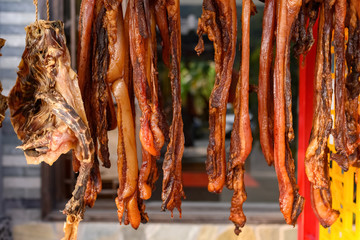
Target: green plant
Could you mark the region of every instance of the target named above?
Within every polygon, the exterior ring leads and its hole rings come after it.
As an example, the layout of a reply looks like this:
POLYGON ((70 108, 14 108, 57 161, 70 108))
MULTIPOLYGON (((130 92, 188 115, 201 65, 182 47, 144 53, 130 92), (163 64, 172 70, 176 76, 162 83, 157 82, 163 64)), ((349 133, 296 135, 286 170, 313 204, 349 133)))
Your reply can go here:
POLYGON ((196 115, 200 116, 204 114, 208 104, 208 100, 210 96, 214 84, 215 74, 215 65, 213 61, 192 61, 187 63, 181 62, 181 95, 183 104, 185 107, 188 103, 190 97, 193 104, 194 109, 196 115))

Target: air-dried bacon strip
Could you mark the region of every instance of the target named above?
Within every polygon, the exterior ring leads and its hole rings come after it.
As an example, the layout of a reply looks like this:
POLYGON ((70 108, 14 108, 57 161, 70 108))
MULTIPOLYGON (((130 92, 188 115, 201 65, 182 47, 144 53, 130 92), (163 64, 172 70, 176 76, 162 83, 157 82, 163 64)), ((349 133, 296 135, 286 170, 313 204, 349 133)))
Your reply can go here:
POLYGON ((208 189, 211 192, 221 193, 225 183, 226 175, 225 133, 225 125, 226 109, 229 92, 229 88, 231 83, 233 65, 235 54, 237 26, 236 17, 236 8, 233 1, 209 0, 204 0, 203 5, 203 13, 199 20, 197 33, 199 37, 199 42, 195 49, 199 55, 204 51, 204 45, 202 35, 206 33, 209 39, 213 41, 215 53, 214 57, 215 63, 215 69, 216 73, 215 82, 209 101, 209 126, 210 132, 207 153, 206 168, 209 180, 208 189))
POLYGON ((92 103, 92 112, 95 113, 94 119, 96 127, 96 135, 99 146, 96 153, 99 158, 103 163, 105 167, 110 167, 111 163, 109 158, 108 141, 107 131, 108 127, 107 114, 107 107, 110 99, 107 82, 106 81, 109 64, 108 39, 107 32, 104 26, 104 22, 106 11, 103 1, 97 1, 95 5, 95 19, 92 33, 93 37, 93 47, 92 78, 92 86, 91 84, 92 95, 91 99, 92 103))
MULTIPOLYGON (((79 39, 77 53, 77 62, 79 85, 87 118, 89 123, 90 131, 96 149, 97 148, 96 125, 92 113, 92 92, 91 88, 92 82, 92 43, 92 31, 94 15, 95 1, 91 0, 84 0, 81 4, 79 20, 79 39)), ((90 172, 90 176, 88 181, 84 199, 86 205, 91 207, 95 204, 96 199, 102 188, 98 157, 94 153, 94 163, 90 172)), ((74 172, 78 172, 81 164, 73 153, 73 168, 74 172)))
POLYGON ((152 84, 151 75, 155 69, 151 69, 152 56, 150 23, 149 14, 149 5, 148 0, 136 0, 132 4, 133 8, 130 13, 130 26, 129 30, 130 40, 130 53, 133 70, 133 74, 135 94, 138 100, 140 109, 142 113, 140 120, 140 140, 144 149, 154 156, 159 156, 161 148, 164 142, 164 135, 159 127, 158 110, 158 103, 153 99, 158 93, 158 89, 154 88, 152 84))
POLYGON ((279 199, 280 209, 283 214, 285 219, 288 224, 295 224, 297 217, 301 213, 303 206, 303 198, 299 195, 294 174, 294 163, 289 146, 286 126, 285 95, 286 67, 288 54, 287 49, 289 47, 291 28, 294 21, 301 7, 301 0, 290 1, 284 0, 279 0, 277 12, 276 37, 276 53, 274 69, 274 164, 278 179, 280 196, 279 199))
MULTIPOLYGON (((332 209, 332 198, 330 190, 330 183, 324 188, 320 188, 311 183, 311 187, 310 191, 312 208, 320 223, 324 228, 331 226, 338 218, 340 213, 336 210, 332 209)), ((323 157, 322 161, 324 166, 324 177, 328 179, 329 177, 329 170, 327 162, 328 162, 328 149, 325 150, 326 154, 323 157)))
MULTIPOLYGON (((244 181, 244 166, 246 159, 251 152, 252 144, 252 137, 250 124, 249 107, 249 79, 250 57, 250 16, 255 14, 256 10, 255 6, 251 0, 243 0, 242 9, 242 25, 241 65, 239 77, 239 80, 236 86, 236 94, 234 106, 234 112, 235 116, 232 133, 231 132, 230 153, 227 174, 227 188, 235 190, 232 198, 229 218, 235 225, 235 232, 238 236, 240 229, 244 226, 246 219, 242 209, 242 206, 246 199, 246 195, 244 181)), ((224 13, 227 15, 231 16, 229 22, 236 20, 236 5, 235 1, 230 1, 229 8, 230 13, 224 13)), ((232 33, 236 36, 236 31, 232 33)), ((234 42, 232 47, 235 47, 234 42)))
POLYGON ((319 21, 317 47, 315 70, 314 92, 315 96, 314 100, 315 104, 313 118, 313 125, 309 145, 306 152, 305 161, 305 168, 308 179, 314 186, 322 188, 327 188, 329 183, 325 173, 327 167, 327 161, 324 162, 327 156, 327 142, 333 123, 331 116, 332 83, 331 74, 331 57, 330 53, 331 35, 331 28, 332 22, 330 16, 332 15, 329 5, 329 0, 325 0, 325 6, 322 6, 319 21), (328 19, 326 22, 324 18, 328 19))
POLYGON ((294 31, 293 35, 295 42, 293 49, 294 49, 294 56, 298 56, 302 54, 305 55, 311 48, 314 42, 313 32, 313 28, 318 16, 320 2, 314 1, 302 0, 302 5, 299 13, 295 22, 294 31))
POLYGON ((150 5, 149 0, 136 0, 134 6, 134 10, 131 20, 131 26, 136 29, 130 29, 130 36, 134 39, 138 39, 134 45, 131 41, 131 51, 135 54, 132 58, 134 69, 134 82, 135 91, 142 113, 140 135, 140 139, 142 143, 142 164, 139 177, 139 184, 140 198, 145 199, 149 199, 158 175, 157 171, 156 160, 160 155, 160 150, 164 143, 165 138, 164 133, 166 131, 164 124, 165 119, 159 107, 159 90, 157 67, 157 56, 156 27, 154 5, 150 5), (144 141, 146 138, 145 134, 149 134, 151 141, 144 141), (148 148, 144 144, 149 144, 148 148), (141 104, 140 101, 146 101, 141 104))
POLYGON ((286 136, 288 140, 288 142, 290 142, 295 138, 293 126, 292 103, 292 99, 291 82, 290 61, 290 48, 289 46, 286 50, 286 62, 285 66, 286 70, 285 83, 285 113, 286 121, 285 119, 286 127, 286 136))
POLYGON ((330 226, 337 220, 339 216, 339 212, 335 210, 332 209, 331 205, 332 203, 330 190, 326 188, 325 189, 315 188, 311 183, 311 200, 313 209, 315 214, 319 220, 320 224, 325 228, 329 227, 330 226))
POLYGON ((120 223, 131 224, 133 228, 137 229, 143 217, 142 203, 138 202, 138 162, 137 158, 133 112, 132 105, 129 94, 129 89, 128 85, 131 81, 129 67, 130 66, 129 45, 128 29, 124 22, 121 5, 119 1, 105 0, 106 15, 104 23, 107 31, 109 56, 109 67, 107 73, 107 80, 111 87, 112 92, 117 104, 117 123, 118 133, 117 162, 118 178, 119 182, 118 195, 115 200, 118 210, 118 218, 120 223))
POLYGON ((170 38, 167 15, 166 8, 166 0, 155 0, 154 3, 156 24, 157 24, 161 36, 162 42, 162 59, 165 65, 169 67, 170 65, 169 61, 170 57, 170 49, 169 51, 170 45, 170 38))
POLYGON ((170 38, 170 52, 171 56, 170 63, 170 73, 169 73, 171 84, 172 101, 173 113, 172 111, 173 118, 169 133, 170 141, 168 145, 163 164, 163 173, 164 173, 162 189, 162 210, 170 210, 172 214, 175 207, 177 208, 180 213, 181 218, 181 198, 185 197, 182 182, 181 162, 184 148, 184 143, 183 124, 181 112, 181 93, 180 70, 181 48, 180 6, 179 0, 167 0, 166 7, 168 19, 170 38))
POLYGON ((325 227, 332 225, 338 217, 339 212, 332 209, 331 202, 330 184, 329 177, 328 154, 329 150, 327 145, 327 141, 332 127, 333 122, 331 116, 332 83, 331 74, 331 54, 330 50, 331 42, 332 22, 331 20, 332 12, 329 4, 331 0, 325 0, 321 5, 320 9, 319 20, 316 58, 315 69, 315 80, 314 84, 315 94, 315 105, 313 119, 313 126, 310 139, 310 143, 307 149, 305 159, 305 167, 306 173, 311 184, 311 201, 312 207, 320 223, 325 227))
POLYGON ((276 11, 275 0, 269 0, 265 2, 263 21, 262 28, 263 29, 260 53, 259 78, 258 89, 258 116, 260 135, 260 142, 262 150, 268 165, 272 165, 274 156, 273 150, 273 106, 272 83, 273 81, 271 73, 273 54, 273 46, 275 27, 275 21, 276 11))
MULTIPOLYGON (((352 89, 351 94, 358 95, 359 86, 359 82, 354 79, 359 79, 360 73, 360 53, 358 50, 360 47, 360 2, 355 0, 350 0, 350 11, 353 13, 350 19, 349 36, 348 44, 347 49, 347 54, 346 58, 349 72, 348 78, 351 78, 351 82, 355 85, 347 89, 352 89), (353 14, 355 11, 356 15, 353 14)), ((360 143, 360 106, 357 101, 358 113, 356 127, 357 125, 357 136, 354 136, 354 138, 357 138, 357 142, 358 146, 355 150, 353 154, 349 159, 352 166, 359 167, 360 165, 360 151, 359 147, 360 143)))
POLYGON ((347 170, 349 166, 348 159, 347 145, 346 132, 345 123, 346 125, 345 106, 346 97, 345 78, 345 28, 346 6, 346 0, 337 0, 334 5, 335 11, 334 16, 336 20, 334 23, 334 38, 335 60, 335 91, 334 89, 335 97, 335 121, 333 133, 335 145, 336 153, 332 153, 331 158, 337 162, 342 169, 347 170))
POLYGON ((80 9, 79 24, 78 30, 79 36, 78 46, 77 53, 77 70, 79 82, 79 87, 81 91, 83 97, 86 89, 86 85, 91 81, 91 63, 92 47, 91 42, 92 44, 91 38, 92 28, 94 16, 95 0, 82 0, 80 9))
POLYGON ((115 201, 118 209, 118 214, 119 222, 121 223, 125 212, 125 224, 130 223, 133 228, 137 229, 140 223, 141 219, 138 203, 138 165, 136 151, 136 147, 134 125, 131 106, 128 94, 127 86, 123 80, 115 81, 112 87, 114 96, 116 100, 118 109, 117 113, 118 125, 118 145, 117 149, 118 159, 118 166, 119 184, 118 195, 115 201))
MULTIPOLYGON (((202 36, 205 32, 208 36, 209 40, 213 42, 214 46, 214 55, 216 76, 214 88, 213 89, 209 101, 209 128, 210 132, 209 137, 209 143, 207 151, 206 169, 209 181, 208 186, 208 190, 211 192, 215 192, 220 193, 222 190, 225 183, 226 172, 225 145, 225 127, 224 125, 226 110, 224 106, 221 107, 211 103, 215 101, 216 103, 215 92, 221 92, 216 90, 222 84, 228 83, 229 87, 232 79, 229 79, 225 82, 220 79, 222 67, 221 65, 222 61, 222 55, 223 43, 221 31, 221 26, 219 26, 216 20, 218 17, 216 12, 217 8, 217 2, 213 0, 204 0, 203 5, 203 12, 201 17, 198 22, 198 26, 197 33, 199 37, 199 42, 195 49, 199 56, 204 50, 204 44, 202 36), (223 117, 220 116, 222 112, 223 117)), ((228 90, 223 92, 227 94, 228 90)), ((219 100, 217 105, 220 105, 219 100)))
POLYGON ((346 57, 347 75, 345 85, 346 89, 345 96, 345 107, 346 127, 347 153, 349 157, 349 165, 351 165, 355 162, 358 161, 357 156, 357 148, 359 144, 359 133, 357 128, 358 120, 358 106, 360 87, 359 81, 360 71, 360 64, 359 60, 360 56, 359 50, 360 44, 359 45, 360 31, 360 22, 356 12, 355 5, 359 4, 353 0, 349 4, 347 10, 348 39, 346 51, 346 57))
MULTIPOLYGON (((78 30, 79 38, 77 52, 77 69, 79 86, 81 93, 82 98, 84 100, 84 105, 87 115, 91 133, 92 131, 92 121, 89 117, 89 113, 88 109, 90 104, 86 101, 89 90, 87 90, 91 85, 91 66, 92 44, 91 37, 94 14, 95 0, 83 0, 81 3, 78 30)), ((80 165, 79 161, 73 153, 73 171, 78 173, 80 165)))
POLYGON ((140 198, 146 200, 147 200, 151 197, 152 191, 153 191, 155 187, 155 183, 157 180, 159 176, 158 169, 156 163, 156 157, 153 156, 146 151, 142 149, 142 163, 139 176, 139 186, 140 198))

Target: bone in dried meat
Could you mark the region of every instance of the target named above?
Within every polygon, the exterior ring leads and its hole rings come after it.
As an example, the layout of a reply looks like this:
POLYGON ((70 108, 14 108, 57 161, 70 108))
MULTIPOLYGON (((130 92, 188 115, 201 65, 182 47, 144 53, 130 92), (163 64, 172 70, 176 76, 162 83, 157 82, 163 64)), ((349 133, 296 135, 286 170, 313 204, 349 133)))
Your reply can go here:
POLYGON ((90 136, 76 73, 70 67, 70 56, 66 46, 63 24, 58 21, 44 21, 40 20, 26 27, 26 45, 19 68, 17 80, 9 95, 9 105, 12 123, 16 133, 23 144, 19 147, 24 151, 28 163, 37 164, 43 161, 51 165, 62 154, 72 149, 75 151, 76 156, 81 162, 80 171, 72 198, 66 205, 64 212, 67 216, 65 228, 67 238, 76 237, 77 226, 82 219, 85 209, 84 199, 85 189, 92 163, 92 157, 94 146, 90 136))
POLYGON ((221 192, 225 183, 226 173, 225 135, 225 124, 226 110, 230 86, 232 78, 232 72, 235 54, 237 30, 237 25, 235 1, 230 1, 204 0, 203 5, 203 12, 198 24, 197 34, 199 35, 199 42, 195 49, 199 55, 204 51, 204 43, 202 37, 203 34, 207 34, 208 38, 213 42, 215 54, 214 56, 216 73, 215 82, 209 101, 209 126, 210 132, 207 153, 206 168, 209 180, 208 187, 208 191, 219 193, 221 192))

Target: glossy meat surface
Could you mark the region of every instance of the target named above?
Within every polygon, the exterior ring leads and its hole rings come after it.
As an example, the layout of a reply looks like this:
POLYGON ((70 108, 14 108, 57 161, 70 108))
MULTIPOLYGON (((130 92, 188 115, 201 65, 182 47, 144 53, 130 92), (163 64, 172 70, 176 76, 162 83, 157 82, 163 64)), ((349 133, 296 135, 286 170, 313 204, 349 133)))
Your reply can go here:
POLYGON ((226 180, 226 165, 225 142, 225 130, 226 108, 232 76, 232 72, 235 55, 236 36, 237 30, 236 9, 234 1, 208 0, 204 0, 203 5, 203 13, 199 20, 197 33, 199 36, 199 42, 195 49, 199 55, 204 49, 204 43, 202 37, 203 34, 207 34, 208 38, 214 43, 214 52, 215 69, 216 73, 215 82, 209 101, 209 126, 210 132, 207 153, 206 168, 209 180, 208 189, 211 192, 221 193, 226 180))
POLYGON ((301 212, 303 207, 304 199, 299 195, 295 177, 295 170, 294 161, 289 146, 289 129, 286 123, 287 115, 290 111, 286 111, 286 101, 285 97, 286 85, 286 69, 290 40, 291 27, 301 7, 301 0, 279 0, 278 2, 276 30, 276 52, 274 70, 274 164, 278 179, 280 196, 279 199, 280 209, 284 216, 286 223, 291 224, 295 224, 297 217, 301 212))
POLYGON ((274 160, 273 145, 274 138, 273 133, 273 100, 272 87, 273 79, 271 73, 273 54, 273 50, 275 26, 276 9, 275 4, 275 0, 269 0, 265 2, 263 21, 262 26, 263 31, 262 36, 260 55, 258 91, 258 116, 260 136, 260 142, 264 156, 269 166, 272 165, 274 160))
MULTIPOLYGON (((235 225, 235 233, 240 234, 240 228, 244 226, 246 219, 242 209, 247 196, 245 191, 244 176, 245 169, 244 168, 245 161, 251 151, 252 145, 252 137, 249 112, 249 82, 250 60, 250 16, 255 14, 256 10, 255 6, 251 0, 243 0, 241 25, 242 31, 241 60, 241 64, 239 76, 239 80, 236 86, 236 93, 234 107, 235 118, 231 135, 230 148, 230 154, 227 172, 227 188, 235 190, 232 198, 229 218, 235 225)), ((235 4, 233 1, 231 7, 235 9, 235 4)), ((236 17, 236 10, 231 10, 235 12, 236 17)))
POLYGON ((181 216, 181 199, 185 197, 182 182, 182 159, 184 148, 184 141, 183 124, 181 112, 181 86, 180 71, 181 49, 181 38, 180 15, 180 4, 179 0, 171 1, 173 0, 168 0, 166 3, 166 8, 168 19, 170 39, 170 73, 169 73, 171 85, 172 103, 172 113, 173 117, 169 132, 170 141, 168 145, 163 164, 163 171, 164 175, 163 178, 162 193, 161 197, 163 202, 162 205, 162 210, 170 210, 172 214, 175 207, 177 208, 181 216))

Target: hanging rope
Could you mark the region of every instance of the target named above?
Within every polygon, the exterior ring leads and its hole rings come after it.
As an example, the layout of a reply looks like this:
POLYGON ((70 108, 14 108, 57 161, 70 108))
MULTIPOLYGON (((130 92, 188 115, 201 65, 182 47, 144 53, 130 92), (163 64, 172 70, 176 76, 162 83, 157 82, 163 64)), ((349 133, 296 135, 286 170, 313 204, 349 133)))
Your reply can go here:
POLYGON ((33 4, 35 5, 36 11, 36 21, 38 21, 38 0, 33 0, 33 4))
POLYGON ((47 11, 47 19, 49 22, 50 15, 50 11, 49 0, 46 1, 47 11))

